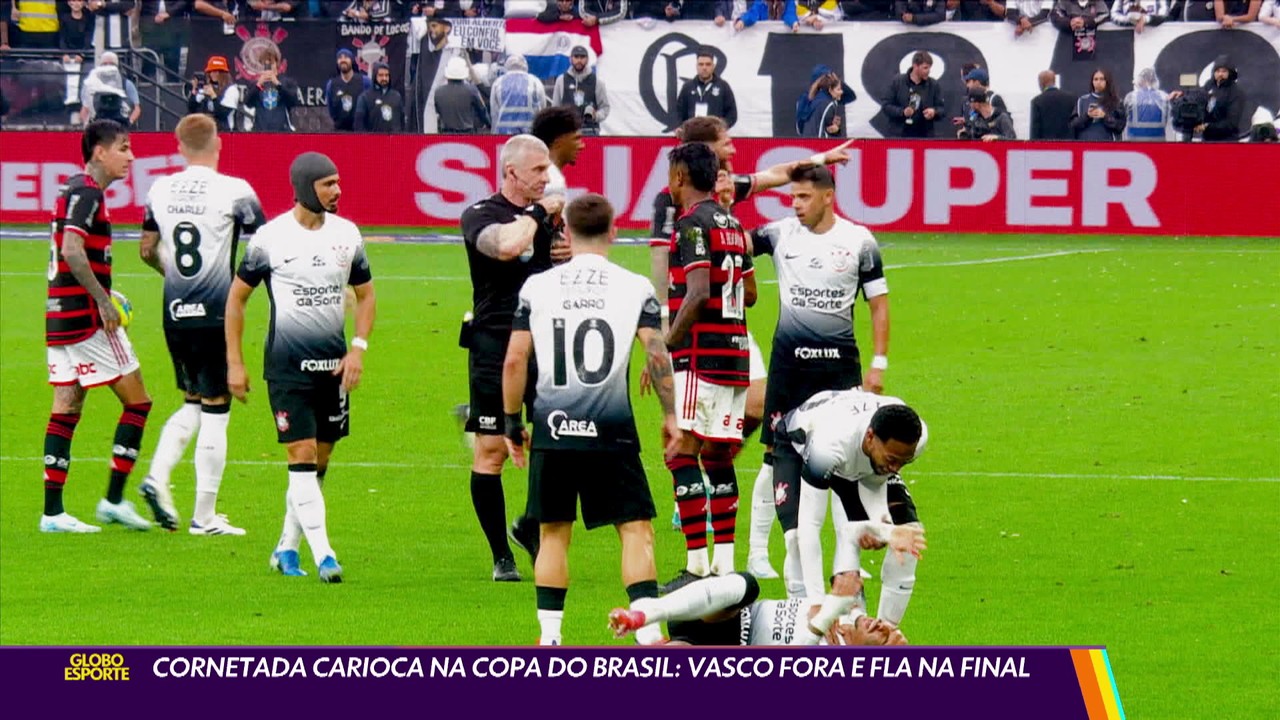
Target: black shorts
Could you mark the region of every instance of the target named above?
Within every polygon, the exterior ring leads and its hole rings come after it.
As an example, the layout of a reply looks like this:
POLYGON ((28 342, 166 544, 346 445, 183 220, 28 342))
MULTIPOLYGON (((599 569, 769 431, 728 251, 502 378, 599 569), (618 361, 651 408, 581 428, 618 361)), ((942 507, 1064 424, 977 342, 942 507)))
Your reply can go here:
POLYGON ((196 327, 192 328, 165 328, 165 339, 174 366, 177 388, 185 393, 205 398, 228 396, 225 330, 221 327, 196 327))
MULTIPOLYGON (((503 434, 504 414, 502 386, 504 365, 510 334, 509 330, 474 328, 469 335, 469 416, 465 425, 466 431, 484 435, 499 435, 503 434)), ((525 406, 531 408, 537 379, 536 365, 531 355, 525 395, 525 406)))
POLYGON ((268 392, 278 436, 278 442, 282 444, 313 438, 321 443, 335 443, 349 434, 349 395, 341 388, 341 379, 326 373, 313 375, 310 383, 267 382, 268 392))
POLYGON ((761 433, 761 444, 771 445, 775 443, 774 423, 819 392, 831 390, 847 390, 861 384, 861 368, 856 356, 852 363, 840 367, 800 369, 783 365, 775 359, 771 359, 765 399, 765 420, 761 433))
POLYGON ((597 451, 535 450, 530 455, 529 478, 532 515, 541 522, 574 522, 577 518, 577 505, 580 497, 584 524, 587 529, 655 518, 656 511, 642 464, 637 453, 597 451))

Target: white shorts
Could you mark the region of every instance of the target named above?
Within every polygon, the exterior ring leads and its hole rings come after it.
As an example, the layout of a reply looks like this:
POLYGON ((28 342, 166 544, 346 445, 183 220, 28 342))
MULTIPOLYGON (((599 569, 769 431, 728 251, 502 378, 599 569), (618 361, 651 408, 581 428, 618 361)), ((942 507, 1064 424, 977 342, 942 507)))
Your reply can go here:
POLYGON ((49 371, 49 383, 55 385, 71 385, 77 383, 86 388, 110 384, 140 368, 140 363, 133 350, 127 335, 123 329, 117 329, 114 335, 108 335, 102 328, 89 338, 76 344, 51 346, 47 347, 47 359, 49 371))
POLYGON ((752 384, 757 381, 766 379, 768 374, 761 349, 749 331, 747 334, 749 350, 749 380, 752 384))
POLYGON ((698 378, 692 371, 681 371, 674 374, 677 408, 677 417, 679 429, 690 432, 705 440, 741 443, 747 392, 747 387, 714 384, 698 378))

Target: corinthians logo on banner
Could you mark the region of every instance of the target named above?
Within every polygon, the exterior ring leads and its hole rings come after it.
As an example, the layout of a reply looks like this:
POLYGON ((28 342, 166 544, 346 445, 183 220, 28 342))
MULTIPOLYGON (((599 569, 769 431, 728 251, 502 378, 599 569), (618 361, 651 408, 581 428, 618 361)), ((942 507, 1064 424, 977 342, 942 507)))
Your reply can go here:
POLYGON ((665 132, 673 130, 681 123, 677 106, 677 99, 681 88, 686 81, 696 77, 695 65, 697 53, 705 47, 710 51, 715 60, 717 75, 723 74, 729 60, 722 50, 713 46, 705 46, 690 36, 680 33, 668 33, 652 43, 645 52, 639 67, 639 88, 645 107, 653 117, 663 124, 665 132))

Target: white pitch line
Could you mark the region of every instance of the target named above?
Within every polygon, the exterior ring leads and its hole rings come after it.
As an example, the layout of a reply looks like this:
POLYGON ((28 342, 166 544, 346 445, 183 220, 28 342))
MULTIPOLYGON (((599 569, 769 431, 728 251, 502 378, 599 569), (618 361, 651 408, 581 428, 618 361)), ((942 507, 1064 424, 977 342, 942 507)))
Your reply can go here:
MULTIPOLYGON (((1280 477, 1187 476, 1162 474, 1137 474, 1131 475, 1113 474, 1006 472, 967 471, 934 471, 918 472, 912 471, 909 476, 921 477, 1022 478, 1054 480, 1064 479, 1142 481, 1232 482, 1249 483, 1280 483, 1280 477)), ((462 470, 471 468, 471 464, 441 463, 412 463, 353 461, 344 461, 339 458, 334 461, 335 467, 437 470, 462 470)), ((277 460, 229 460, 228 464, 252 466, 282 466, 286 461, 282 458, 277 460)), ((0 456, 0 462, 43 462, 43 457, 26 457, 0 456)), ((74 457, 74 463, 109 463, 109 458, 86 458, 74 457)), ((743 472, 757 472, 759 468, 745 468, 737 468, 743 472)), ((193 461, 187 460, 181 464, 191 465, 193 461)))

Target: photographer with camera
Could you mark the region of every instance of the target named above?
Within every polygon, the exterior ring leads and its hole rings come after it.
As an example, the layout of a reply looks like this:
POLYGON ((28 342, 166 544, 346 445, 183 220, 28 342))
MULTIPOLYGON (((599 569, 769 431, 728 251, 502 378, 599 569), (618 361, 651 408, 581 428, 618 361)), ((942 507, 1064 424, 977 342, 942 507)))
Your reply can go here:
POLYGON ((203 113, 215 119, 219 131, 232 131, 236 106, 233 98, 228 98, 228 89, 233 86, 227 58, 215 55, 207 60, 204 71, 193 76, 187 102, 187 114, 203 113))
POLYGON ((552 106, 564 105, 574 107, 582 120, 581 134, 589 136, 599 135, 600 125, 607 117, 610 111, 610 105, 603 80, 599 76, 593 69, 589 69, 589 52, 585 46, 575 46, 571 52, 571 68, 556 79, 552 96, 552 106))
POLYGON ((994 106, 988 92, 983 87, 969 89, 968 96, 972 111, 964 117, 964 126, 957 133, 958 138, 986 142, 1017 139, 1011 117, 1008 112, 994 106))
POLYGON ((1184 140, 1190 141, 1193 135, 1199 134, 1205 142, 1223 141, 1228 142, 1238 141, 1241 135, 1240 125, 1244 115, 1246 99, 1242 90, 1237 84, 1238 72, 1224 54, 1215 60, 1212 78, 1202 87, 1176 91, 1170 94, 1170 100, 1174 102, 1175 127, 1184 134, 1184 140))

